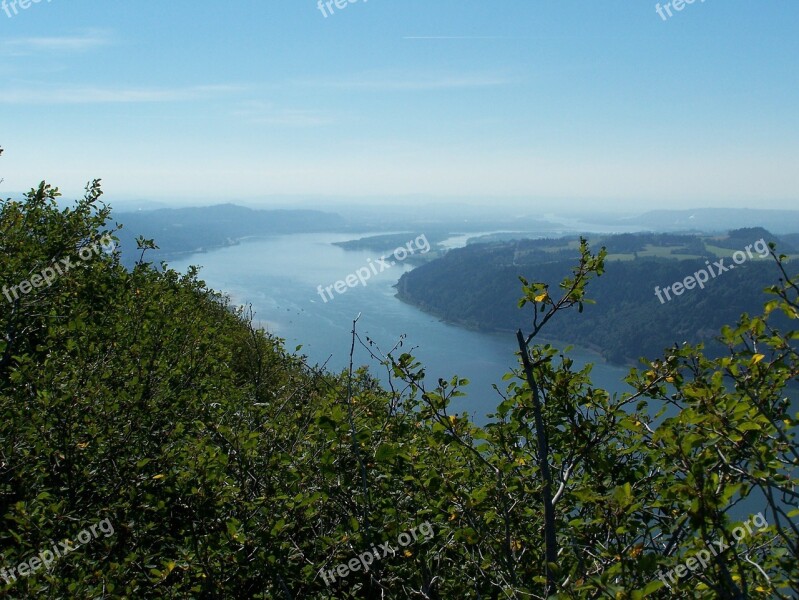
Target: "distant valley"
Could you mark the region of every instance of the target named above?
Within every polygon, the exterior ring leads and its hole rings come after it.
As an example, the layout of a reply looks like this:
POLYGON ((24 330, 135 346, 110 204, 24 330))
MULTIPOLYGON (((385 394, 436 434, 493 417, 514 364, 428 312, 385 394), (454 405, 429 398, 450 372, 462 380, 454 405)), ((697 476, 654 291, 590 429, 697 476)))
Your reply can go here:
MULTIPOLYGON (((590 214, 578 219, 530 215, 511 218, 469 219, 456 224, 445 213, 436 218, 356 213, 343 214, 313 210, 256 210, 230 204, 209 207, 118 213, 115 219, 125 225, 118 235, 122 243, 123 261, 129 267, 139 258, 135 237, 153 238, 159 249, 145 254, 148 261, 172 260, 235 244, 245 239, 290 234, 352 232, 352 240, 335 243, 344 250, 386 253, 424 232, 434 250, 411 258, 415 269, 404 274, 396 285, 399 299, 450 323, 481 331, 500 332, 527 326, 528 314, 516 308, 520 295, 519 276, 555 284, 573 268, 579 236, 585 231, 606 231, 587 235, 595 251, 605 245, 609 251, 606 273, 590 285, 589 294, 597 303, 556 323, 548 332, 552 339, 593 349, 615 364, 631 364, 643 356, 659 356, 664 348, 685 342, 708 342, 713 353, 723 351, 712 342, 722 325, 733 323, 741 313, 759 311, 765 299, 763 288, 774 283, 778 275, 773 261, 756 255, 698 288, 659 298, 655 291, 681 281, 721 258, 730 264, 734 253, 762 239, 776 243, 778 251, 792 256, 799 248, 799 212, 759 210, 731 211, 708 209, 693 211, 658 211, 634 217, 590 214), (760 227, 739 227, 755 221, 778 225, 781 234, 760 227), (713 228, 713 223, 732 223, 740 228, 725 232, 713 228), (655 229, 660 222, 659 233, 611 233, 617 231, 655 229), (451 247, 448 240, 463 237, 464 248, 451 247), (358 234, 369 230, 387 232, 364 237, 358 234)), ((202 264, 200 257, 191 262, 202 264)))

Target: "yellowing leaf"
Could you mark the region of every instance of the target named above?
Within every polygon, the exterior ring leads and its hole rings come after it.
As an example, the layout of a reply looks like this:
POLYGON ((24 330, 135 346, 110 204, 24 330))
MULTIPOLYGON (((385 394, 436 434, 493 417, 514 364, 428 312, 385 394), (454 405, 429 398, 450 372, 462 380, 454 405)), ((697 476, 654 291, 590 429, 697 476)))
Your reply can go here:
POLYGON ((404 556, 406 557, 410 557, 412 556, 412 552, 408 550, 405 550, 404 552, 404 556))
POLYGON ((753 365, 758 363, 764 359, 766 355, 760 354, 755 354, 752 358, 752 363, 753 365))
POLYGON ((537 302, 542 302, 548 299, 548 293, 544 292, 545 293, 540 294, 537 296, 533 299, 537 302))
POLYGON ((165 478, 165 474, 160 474, 153 476, 153 478, 151 479, 158 480, 163 479, 165 478))

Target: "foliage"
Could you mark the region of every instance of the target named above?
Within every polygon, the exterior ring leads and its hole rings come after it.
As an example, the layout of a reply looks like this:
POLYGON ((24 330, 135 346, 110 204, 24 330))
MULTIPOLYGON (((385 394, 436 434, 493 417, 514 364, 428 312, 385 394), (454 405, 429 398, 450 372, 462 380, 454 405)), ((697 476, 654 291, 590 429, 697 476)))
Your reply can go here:
MULTIPOLYGON (((773 281, 775 272, 772 260, 758 257, 712 278, 703 289, 684 290, 680 296, 662 294, 663 304, 656 295, 655 288, 663 289, 707 267, 707 262, 719 260, 697 236, 665 234, 628 234, 602 239, 609 253, 604 276, 592 283, 591 294, 597 304, 586 307, 584 314, 562 313, 555 326, 542 334, 548 339, 595 349, 613 363, 633 366, 641 356, 656 357, 675 343, 706 343, 709 355, 717 356, 724 352, 724 346, 713 342, 722 326, 734 322, 743 311, 755 312, 762 303, 762 289, 773 281), (699 254, 694 258, 680 259, 676 256, 699 254), (656 242, 658 250, 650 248, 656 242)), ((527 315, 516 308, 519 275, 555 286, 580 256, 576 242, 565 240, 521 240, 509 243, 475 245, 451 251, 444 256, 403 275, 397 286, 399 298, 448 321, 485 331, 514 331, 526 323, 527 315)), ((759 238, 737 235, 751 244, 759 238)), ((728 267, 732 262, 728 257, 723 264, 728 267)))
MULTIPOLYGON (((555 580, 555 596, 566 598, 667 598, 657 570, 673 568, 712 539, 729 539, 743 506, 763 512, 771 526, 735 544, 702 572, 679 584, 678 595, 693 598, 788 597, 799 581, 796 520, 796 424, 787 394, 797 377, 796 331, 777 331, 775 315, 795 324, 798 306, 796 281, 783 274, 761 316, 745 316, 722 334, 729 353, 711 360, 699 348, 683 345, 629 376, 636 392, 614 398, 590 383, 590 366, 580 369, 551 345, 531 345, 528 359, 541 392, 543 427, 535 425, 532 390, 523 371, 507 375, 508 386, 491 424, 482 429, 451 409, 468 381, 455 377, 428 388, 423 367, 399 345, 385 353, 353 328, 353 339, 370 349, 390 375, 386 390, 365 368, 337 374, 314 369, 277 339, 252 326, 252 313, 206 287, 195 269, 184 275, 142 260, 127 270, 114 252, 83 262, 53 282, 0 307, 0 567, 9 568, 106 517, 114 524, 115 535, 97 539, 33 575, 0 587, 8 598, 543 598, 547 571, 555 580), (434 525, 435 535, 327 587, 319 574, 427 521, 434 525), (544 433, 548 442, 547 464, 552 474, 557 563, 545 566, 541 462, 537 442, 544 433)), ((12 286, 109 233, 98 181, 74 207, 58 210, 56 189, 42 184, 19 201, 0 205, 0 286, 12 286)), ((524 282, 525 310, 559 323, 563 312, 588 304, 585 283, 602 272, 602 253, 595 258, 583 242, 579 263, 561 287, 524 282)), ((139 240, 145 258, 153 241, 139 240)))

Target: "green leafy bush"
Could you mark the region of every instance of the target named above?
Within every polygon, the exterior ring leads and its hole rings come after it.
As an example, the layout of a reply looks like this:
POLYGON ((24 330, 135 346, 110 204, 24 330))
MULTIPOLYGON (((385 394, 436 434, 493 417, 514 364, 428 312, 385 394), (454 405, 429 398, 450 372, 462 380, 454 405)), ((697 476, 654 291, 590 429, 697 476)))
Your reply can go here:
MULTIPOLYGON (((395 384, 387 391, 365 368, 339 373, 321 372, 285 349, 281 340, 253 327, 251 314, 207 287, 194 269, 185 275, 143 261, 152 242, 140 240, 143 258, 130 270, 120 265, 118 253, 102 254, 11 303, 0 297, 0 567, 10 568, 106 517, 114 526, 114 535, 99 538, 32 575, 0 585, 8 598, 534 598, 667 597, 671 592, 689 598, 789 597, 797 591, 796 467, 795 418, 788 397, 797 377, 796 333, 774 330, 771 315, 797 318, 797 288, 785 274, 761 317, 746 317, 722 333, 730 354, 711 361, 698 348, 682 347, 629 376, 632 393, 616 398, 590 384, 590 366, 577 371, 569 358, 549 345, 530 345, 528 370, 507 375, 510 382, 491 424, 482 429, 449 408, 468 382, 457 377, 426 388, 422 366, 409 354, 374 350, 395 384), (754 499, 769 523, 669 591, 657 577, 717 539, 731 539, 737 505, 754 499), (428 521, 436 535, 328 587, 318 574, 428 521), (554 540, 555 561, 548 561, 544 539, 554 540)), ((58 191, 43 183, 20 200, 0 205, 0 286, 15 286, 55 261, 116 232, 96 181, 73 207, 58 209, 58 191)), ((602 272, 604 253, 593 256, 584 242, 579 263, 559 294, 538 284, 524 282, 525 308, 537 317, 532 332, 566 309, 583 306, 588 280, 602 272)))

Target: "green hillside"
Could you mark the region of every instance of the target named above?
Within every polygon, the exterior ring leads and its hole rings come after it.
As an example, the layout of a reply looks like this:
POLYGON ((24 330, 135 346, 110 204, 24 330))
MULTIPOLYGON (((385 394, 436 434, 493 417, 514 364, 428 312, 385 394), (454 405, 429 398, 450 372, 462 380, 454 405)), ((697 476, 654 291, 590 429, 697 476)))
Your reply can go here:
MULTIPOLYGON (((708 342, 714 354, 724 349, 713 341, 723 325, 733 322, 743 312, 756 312, 767 298, 762 291, 781 274, 768 253, 766 242, 776 242, 780 252, 792 252, 793 248, 762 229, 735 231, 725 238, 670 234, 628 234, 592 239, 595 246, 607 246, 608 253, 605 274, 592 284, 592 295, 597 303, 586 307, 583 314, 565 315, 547 335, 552 339, 593 348, 615 363, 634 364, 642 357, 656 357, 674 344, 708 342), (677 295, 661 293, 663 289, 705 270, 701 289, 698 285, 677 295), (731 256, 739 249, 744 252, 745 261, 736 266, 731 256), (744 251, 749 244, 751 257, 744 251), (713 265, 723 259, 721 267, 713 265)), ((444 256, 403 275, 397 287, 399 298, 450 322, 477 329, 507 331, 528 325, 530 316, 517 310, 519 280, 522 276, 554 286, 579 257, 579 240, 571 238, 526 240, 488 244, 475 244, 449 252, 444 256)))
MULTIPOLYGON (((507 398, 497 407, 492 424, 482 429, 450 409, 466 382, 457 378, 427 389, 414 357, 396 352, 385 357, 395 384, 386 390, 364 369, 321 373, 284 348, 282 341, 253 328, 248 310, 236 309, 191 273, 183 275, 142 262, 126 269, 106 240, 115 234, 95 181, 82 201, 59 211, 56 190, 43 184, 22 199, 0 203, 0 550, 0 594, 8 598, 266 598, 270 599, 641 598, 786 598, 797 592, 796 475, 795 410, 788 405, 786 388, 797 376, 796 332, 775 332, 771 316, 745 320, 725 333, 731 353, 719 362, 706 359, 698 349, 683 346, 629 377, 636 395, 616 398, 590 384, 590 368, 578 372, 554 349, 531 342, 524 369, 508 376, 507 398), (743 518, 734 513, 742 498, 757 507, 743 518), (728 549, 712 557, 708 549, 721 539, 728 549)), ((562 290, 517 286, 511 307, 525 295, 524 315, 556 333, 606 278, 603 258, 582 245, 568 269, 557 257, 546 276, 572 274, 562 290)), ((480 319, 491 317, 493 274, 460 272, 480 319)), ((777 286, 765 313, 797 317, 797 287, 777 286)), ((508 254, 500 249, 484 257, 504 270, 508 254)))

